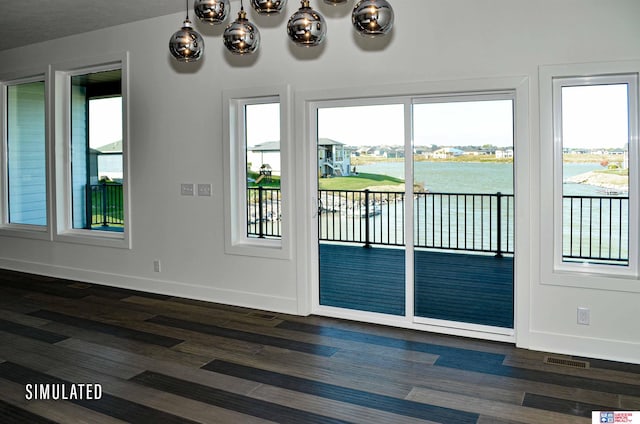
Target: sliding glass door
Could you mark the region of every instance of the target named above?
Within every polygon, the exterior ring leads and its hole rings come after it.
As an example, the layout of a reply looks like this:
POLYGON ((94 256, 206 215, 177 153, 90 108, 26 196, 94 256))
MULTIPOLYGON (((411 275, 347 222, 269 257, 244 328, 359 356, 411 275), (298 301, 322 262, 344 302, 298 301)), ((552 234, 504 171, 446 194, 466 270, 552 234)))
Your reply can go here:
POLYGON ((508 332, 513 328, 514 212, 514 94, 509 91, 481 94, 322 102, 314 109, 317 134, 314 154, 317 165, 319 266, 318 305, 320 311, 357 311, 363 319, 379 314, 409 322, 458 327, 481 331, 508 332))

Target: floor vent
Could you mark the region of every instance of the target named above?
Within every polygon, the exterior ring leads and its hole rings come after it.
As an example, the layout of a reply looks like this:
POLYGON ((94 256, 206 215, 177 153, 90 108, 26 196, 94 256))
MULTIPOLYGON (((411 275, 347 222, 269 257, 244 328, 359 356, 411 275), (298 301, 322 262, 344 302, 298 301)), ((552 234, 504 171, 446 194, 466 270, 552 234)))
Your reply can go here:
POLYGON ((549 356, 545 356, 544 361, 545 364, 564 366, 573 368, 586 369, 590 368, 589 362, 578 360, 549 356))
POLYGON ((73 283, 68 285, 67 287, 77 289, 86 289, 91 287, 91 284, 83 283, 79 283, 73 283))
POLYGON ((251 312, 247 315, 254 318, 257 318, 267 320, 273 320, 277 318, 277 316, 276 315, 260 312, 251 312))

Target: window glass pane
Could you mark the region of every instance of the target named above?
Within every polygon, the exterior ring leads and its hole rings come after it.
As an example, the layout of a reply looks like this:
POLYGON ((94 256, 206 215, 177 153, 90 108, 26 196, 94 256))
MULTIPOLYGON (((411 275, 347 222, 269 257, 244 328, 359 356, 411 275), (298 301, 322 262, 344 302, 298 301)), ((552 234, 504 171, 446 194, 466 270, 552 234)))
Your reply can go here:
POLYGON ((282 173, 280 147, 280 104, 276 102, 271 103, 249 104, 245 105, 245 135, 246 180, 247 194, 246 200, 247 210, 247 237, 268 238, 281 238, 281 183, 282 173))
POLYGON ((563 86, 561 90, 562 108, 561 112, 562 132, 562 178, 563 216, 562 220, 563 240, 563 262, 588 262, 606 264, 629 265, 629 131, 628 84, 608 84, 601 85, 563 86))
POLYGON ((71 98, 71 150, 72 172, 72 208, 73 228, 109 231, 124 231, 123 196, 123 155, 121 77, 121 69, 75 76, 72 77, 71 98))
POLYGON ((45 138, 45 82, 32 82, 7 87, 7 161, 8 183, 8 223, 46 226, 47 222, 45 138))

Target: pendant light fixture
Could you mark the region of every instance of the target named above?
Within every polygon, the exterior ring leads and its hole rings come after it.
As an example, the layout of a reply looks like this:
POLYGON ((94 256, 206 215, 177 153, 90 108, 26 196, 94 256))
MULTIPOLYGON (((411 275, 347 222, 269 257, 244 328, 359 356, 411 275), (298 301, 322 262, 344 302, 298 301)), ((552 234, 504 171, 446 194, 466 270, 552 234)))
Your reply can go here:
POLYGON ((251 4, 254 10, 258 13, 262 15, 266 15, 279 14, 287 3, 287 0, 251 0, 251 4))
POLYGON ((301 0, 301 8, 290 17, 287 26, 287 32, 291 40, 297 45, 309 47, 319 45, 324 41, 326 34, 326 25, 324 17, 310 7, 310 0, 301 0))
POLYGON ((229 9, 230 7, 229 0, 194 0, 194 12, 199 19, 203 22, 211 24, 220 24, 227 18, 229 9))
POLYGON ((394 18, 394 12, 387 0, 360 0, 355 6, 352 13, 352 22, 355 28, 361 35, 373 37, 386 34, 392 29, 394 18))
POLYGON ((169 50, 173 57, 180 62, 191 62, 199 60, 202 56, 204 49, 204 41, 201 35, 193 29, 188 13, 188 0, 186 0, 187 10, 187 15, 185 20, 184 20, 182 28, 172 35, 169 42, 169 50))
POLYGON ((241 6, 237 19, 226 27, 223 36, 223 41, 225 46, 231 53, 239 55, 250 54, 256 51, 260 43, 260 33, 257 27, 246 18, 246 13, 244 10, 242 0, 241 1, 241 6))
POLYGON ((324 0, 324 2, 328 4, 335 5, 348 2, 346 1, 348 0, 324 0))

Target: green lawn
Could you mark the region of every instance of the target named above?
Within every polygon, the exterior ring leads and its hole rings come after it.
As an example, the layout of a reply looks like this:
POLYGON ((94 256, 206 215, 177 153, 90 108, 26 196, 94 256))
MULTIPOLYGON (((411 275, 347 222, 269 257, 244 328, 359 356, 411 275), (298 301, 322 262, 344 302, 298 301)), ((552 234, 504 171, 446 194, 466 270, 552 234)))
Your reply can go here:
POLYGON ((92 228, 101 225, 104 219, 103 212, 104 212, 109 226, 118 227, 123 228, 124 221, 123 204, 123 197, 122 184, 114 183, 106 183, 105 191, 101 190, 92 190, 91 195, 92 228), (105 208, 103 211, 103 205, 105 208))
MULTIPOLYGON (((404 184, 404 180, 390 176, 364 173, 359 173, 361 174, 344 177, 320 178, 318 184, 320 190, 362 190, 369 187, 398 186, 404 184)), ((255 188, 259 186, 267 188, 280 188, 280 176, 272 176, 270 183, 264 178, 258 185, 254 182, 259 177, 258 173, 249 172, 247 177, 255 180, 247 182, 247 188, 255 188)), ((398 189, 402 191, 403 187, 398 189)))
POLYGON ((260 175, 258 172, 251 172, 251 171, 247 173, 248 179, 252 179, 254 181, 247 181, 247 188, 255 188, 260 186, 267 188, 280 188, 280 176, 271 176, 270 179, 266 178, 262 179, 259 184, 254 182, 259 179, 260 175))
POLYGON ((390 176, 375 174, 361 173, 357 175, 342 177, 322 178, 318 180, 319 189, 324 190, 362 190, 368 187, 385 186, 396 186, 404 183, 404 180, 390 176))

